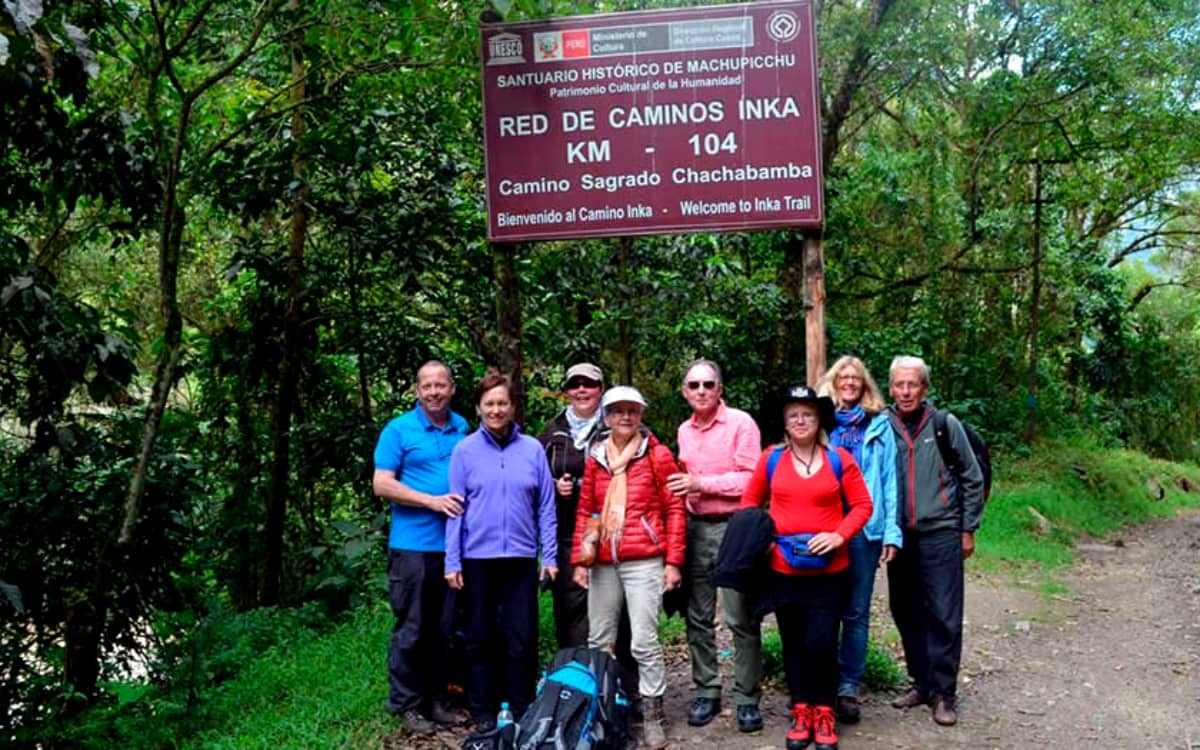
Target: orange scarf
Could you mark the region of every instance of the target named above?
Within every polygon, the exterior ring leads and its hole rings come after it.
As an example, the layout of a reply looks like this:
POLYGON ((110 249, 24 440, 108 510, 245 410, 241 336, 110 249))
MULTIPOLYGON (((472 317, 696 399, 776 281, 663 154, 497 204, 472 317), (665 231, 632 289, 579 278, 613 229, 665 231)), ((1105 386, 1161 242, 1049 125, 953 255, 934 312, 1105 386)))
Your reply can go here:
POLYGON ((605 443, 606 456, 612 476, 606 492, 601 518, 601 541, 609 540, 614 550, 620 542, 624 528, 628 495, 627 469, 643 440, 642 435, 636 435, 628 441, 623 449, 618 449, 611 433, 605 443))

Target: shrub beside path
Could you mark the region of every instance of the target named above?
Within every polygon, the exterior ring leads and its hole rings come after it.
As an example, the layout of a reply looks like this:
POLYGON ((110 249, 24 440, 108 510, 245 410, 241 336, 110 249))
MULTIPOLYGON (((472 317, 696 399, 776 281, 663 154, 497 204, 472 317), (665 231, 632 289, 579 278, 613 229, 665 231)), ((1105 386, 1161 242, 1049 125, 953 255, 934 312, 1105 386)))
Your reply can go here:
MULTIPOLYGON (((1076 565, 1056 576, 1066 593, 1048 596, 1005 573, 968 572, 963 666, 959 696, 960 724, 949 729, 933 724, 928 709, 892 710, 890 694, 866 695, 861 724, 840 729, 842 750, 857 748, 1008 748, 1021 745, 1056 748, 1172 748, 1200 750, 1200 512, 1192 510, 1127 531, 1119 544, 1081 544, 1076 565)), ((777 684, 767 688, 762 705, 766 727, 763 732, 745 736, 734 730, 727 674, 724 715, 702 729, 686 725, 690 677, 684 646, 669 652, 667 706, 671 747, 752 750, 782 748, 788 709, 786 695, 777 684)), ((427 744, 411 744, 399 736, 389 737, 384 747, 457 747, 461 739, 446 734, 427 744)), ((879 578, 876 605, 878 627, 890 626, 885 600, 886 581, 879 578)))

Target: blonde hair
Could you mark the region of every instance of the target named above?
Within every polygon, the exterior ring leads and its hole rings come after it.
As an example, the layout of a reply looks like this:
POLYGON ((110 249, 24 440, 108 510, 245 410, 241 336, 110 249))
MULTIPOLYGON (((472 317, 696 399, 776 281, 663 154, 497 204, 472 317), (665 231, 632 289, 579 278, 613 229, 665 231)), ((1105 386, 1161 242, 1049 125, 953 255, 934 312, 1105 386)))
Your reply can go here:
POLYGON ((818 395, 830 397, 838 409, 844 409, 849 405, 842 402, 835 388, 837 376, 846 368, 853 367, 863 379, 863 389, 859 403, 867 414, 872 416, 883 411, 886 406, 880 389, 861 359, 851 355, 844 355, 837 360, 821 378, 818 389, 818 395))

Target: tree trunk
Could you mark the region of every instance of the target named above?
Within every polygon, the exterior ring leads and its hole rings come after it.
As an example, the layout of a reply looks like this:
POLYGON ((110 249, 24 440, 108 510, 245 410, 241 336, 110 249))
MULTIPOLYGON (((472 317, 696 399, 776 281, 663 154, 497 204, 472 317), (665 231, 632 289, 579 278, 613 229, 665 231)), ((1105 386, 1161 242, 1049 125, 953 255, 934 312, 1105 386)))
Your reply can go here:
POLYGON ((768 346, 764 379, 766 385, 764 396, 759 403, 757 416, 764 439, 771 443, 783 436, 783 421, 776 402, 776 396, 795 379, 793 364, 797 358, 793 343, 798 335, 805 292, 804 253, 804 242, 800 236, 792 236, 784 246, 784 259, 779 273, 778 282, 785 301, 773 336, 768 346))
POLYGON ((843 73, 840 85, 831 102, 826 106, 825 100, 821 98, 823 123, 822 136, 822 172, 827 178, 840 146, 840 130, 851 113, 854 98, 867 80, 866 75, 875 53, 873 46, 875 33, 882 24, 895 0, 874 0, 871 7, 868 23, 862 28, 855 42, 854 51, 843 73))
MULTIPOLYGON (((246 612, 257 605, 265 557, 262 536, 257 530, 262 524, 257 501, 246 493, 237 493, 223 505, 220 528, 233 529, 230 539, 233 555, 233 570, 225 572, 236 612, 246 612)), ((263 457, 256 448, 257 425, 248 408, 238 408, 236 421, 237 441, 233 458, 237 463, 237 479, 234 485, 246 487, 254 486, 253 476, 257 476, 263 457)))
MULTIPOLYGON (((164 324, 163 343, 159 356, 149 406, 143 428, 143 437, 137 461, 131 476, 125 504, 123 521, 119 536, 119 545, 126 546, 131 542, 138 518, 153 447, 157 437, 170 393, 174 385, 182 337, 182 320, 178 304, 177 283, 180 263, 183 227, 185 219, 184 210, 175 203, 178 180, 178 161, 167 177, 166 193, 160 219, 159 267, 160 309, 164 324)), ((182 116, 176 150, 181 154, 183 134, 186 130, 186 116, 182 116)))
MULTIPOLYGON (((118 544, 124 548, 132 541, 133 531, 138 519, 150 458, 169 396, 174 384, 182 337, 182 320, 178 305, 177 288, 185 214, 178 194, 191 114, 198 99, 209 89, 232 74, 252 54, 263 31, 283 0, 270 0, 261 9, 245 43, 238 52, 190 91, 185 90, 174 69, 175 58, 180 55, 188 36, 169 44, 164 18, 155 17, 156 39, 153 46, 162 56, 153 67, 147 111, 153 113, 157 110, 157 82, 166 77, 179 101, 174 132, 169 141, 170 153, 159 155, 163 162, 163 196, 159 220, 159 263, 160 309, 163 320, 163 344, 160 353, 143 431, 142 445, 130 479, 118 544)), ((188 28, 192 31, 200 27, 203 16, 212 4, 203 7, 192 19, 188 28)), ((157 126, 157 117, 151 113, 150 120, 157 126)))
MULTIPOLYGON (((811 383, 820 374, 825 362, 824 327, 824 259, 819 230, 805 232, 804 239, 792 239, 785 247, 785 256, 779 279, 786 302, 777 337, 771 348, 766 378, 770 390, 777 390, 790 380, 790 364, 793 358, 790 338, 796 330, 796 311, 804 300, 806 304, 807 379, 811 383)), ((874 0, 868 22, 860 32, 852 55, 844 70, 838 89, 831 100, 821 97, 822 137, 822 177, 828 179, 840 146, 840 131, 851 113, 854 98, 867 80, 866 76, 874 54, 872 37, 892 7, 894 0, 874 0)))
MULTIPOLYGON (((97 554, 91 590, 85 595, 78 598, 67 610, 63 637, 65 649, 64 678, 66 684, 75 692, 89 698, 94 694, 98 680, 100 664, 100 645, 108 607, 108 583, 113 563, 111 559, 114 545, 103 540, 97 554)), ((83 701, 69 701, 64 704, 68 715, 72 715, 87 704, 83 701)))
MULTIPOLYGON (((825 368, 824 255, 820 229, 805 231, 802 239, 789 242, 785 249, 785 258, 780 280, 788 308, 794 310, 804 301, 806 326, 806 380, 812 386, 825 368)), ((829 102, 822 96, 822 177, 827 180, 840 148, 840 132, 851 112, 855 96, 867 81, 866 75, 874 55, 873 36, 892 6, 894 0, 875 0, 871 7, 869 19, 856 40, 854 51, 844 71, 838 90, 829 102)), ((769 365, 767 380, 769 385, 780 387, 791 357, 789 338, 796 328, 791 314, 786 314, 780 323, 781 337, 769 365)))
POLYGON ((792 364, 795 359, 792 343, 797 330, 804 298, 805 283, 804 262, 804 243, 801 237, 790 238, 784 248, 784 260, 780 270, 779 279, 781 290, 786 301, 769 352, 765 379, 770 392, 777 392, 790 383, 793 378, 791 372, 792 364))
POLYGON ((814 388, 826 368, 825 316, 825 303, 823 239, 820 230, 805 231, 803 236, 804 278, 806 362, 806 382, 814 388))
POLYGON ((1030 444, 1034 441, 1036 434, 1036 414, 1037 380, 1039 351, 1038 346, 1038 336, 1040 313, 1040 294, 1041 280, 1040 273, 1041 253, 1042 197, 1042 164, 1040 160, 1035 162, 1034 197, 1034 219, 1032 245, 1032 281, 1029 328, 1029 362, 1027 408, 1027 422, 1023 438, 1025 443, 1030 444))
POLYGON ((523 380, 522 321, 522 311, 519 278, 516 266, 516 257, 519 245, 513 243, 494 243, 492 247, 495 269, 497 299, 498 361, 499 369, 513 380, 514 420, 519 424, 524 425, 525 399, 525 388, 523 380))
MULTIPOLYGON (((287 270, 288 292, 282 359, 272 425, 272 461, 270 473, 266 527, 266 559, 259 603, 268 606, 279 604, 281 598, 286 518, 290 488, 290 432, 293 412, 295 408, 301 367, 303 312, 304 252, 309 220, 309 189, 305 180, 307 161, 303 141, 306 125, 304 120, 305 108, 299 104, 306 98, 306 69, 298 30, 290 43, 291 63, 291 101, 296 105, 291 114, 292 139, 295 145, 292 163, 294 180, 300 185, 292 201, 287 270)), ((299 10, 299 0, 290 0, 289 6, 293 12, 299 10)))
POLYGON ((623 236, 618 239, 618 284, 623 298, 620 303, 627 307, 626 314, 622 315, 618 323, 618 337, 622 363, 623 378, 622 383, 632 385, 633 381, 633 347, 631 325, 633 298, 628 293, 629 288, 628 275, 628 260, 629 252, 632 247, 632 237, 623 236))
POLYGON ((360 267, 360 248, 352 246, 349 255, 349 284, 348 291, 352 317, 358 328, 354 346, 357 364, 356 376, 358 391, 360 414, 363 425, 371 425, 374 420, 370 395, 368 373, 368 354, 364 345, 365 332, 362 324, 361 295, 362 285, 360 267))
POLYGON ((139 452, 131 474, 126 496, 122 522, 115 544, 103 539, 96 563, 98 569, 95 590, 70 615, 64 638, 67 655, 63 678, 75 690, 90 697, 94 692, 99 674, 100 642, 109 604, 108 577, 118 561, 125 560, 133 541, 152 455, 168 400, 176 379, 182 340, 182 319, 178 302, 178 277, 181 260, 185 212, 177 200, 182 160, 193 100, 185 98, 180 110, 165 176, 163 201, 159 215, 159 252, 158 279, 160 290, 160 313, 163 319, 163 342, 158 359, 139 452))

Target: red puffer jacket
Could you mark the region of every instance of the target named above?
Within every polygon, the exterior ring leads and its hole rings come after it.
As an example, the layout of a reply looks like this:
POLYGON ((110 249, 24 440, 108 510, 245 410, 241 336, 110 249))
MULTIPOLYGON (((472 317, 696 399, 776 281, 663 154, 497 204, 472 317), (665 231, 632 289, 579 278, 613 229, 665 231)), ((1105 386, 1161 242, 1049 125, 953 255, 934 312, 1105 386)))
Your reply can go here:
MULTIPOLYGON (((600 564, 664 557, 666 564, 680 566, 684 565, 686 540, 686 515, 684 499, 669 492, 666 483, 668 476, 679 471, 670 450, 646 430, 638 451, 627 470, 627 499, 624 529, 614 561, 611 545, 606 541, 599 545, 596 562, 600 564)), ((602 511, 607 490, 612 478, 607 462, 605 442, 601 441, 593 446, 586 462, 577 513, 574 538, 572 544, 572 564, 578 564, 581 537, 588 518, 602 511)))

